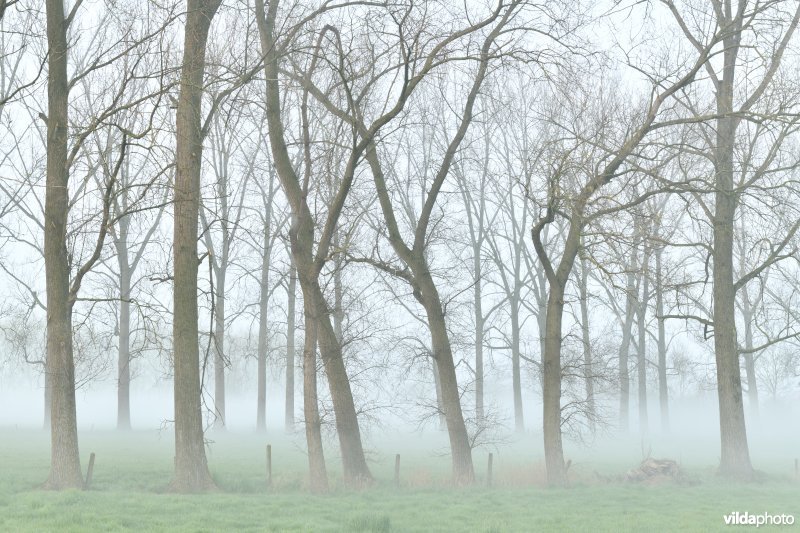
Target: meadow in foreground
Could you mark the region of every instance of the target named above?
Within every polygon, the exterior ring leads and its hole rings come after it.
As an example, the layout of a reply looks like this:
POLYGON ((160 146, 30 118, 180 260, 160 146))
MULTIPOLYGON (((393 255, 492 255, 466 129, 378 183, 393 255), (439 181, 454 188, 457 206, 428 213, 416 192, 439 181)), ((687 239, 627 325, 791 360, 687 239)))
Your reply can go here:
MULTIPOLYGON (((329 494, 317 495, 304 490, 305 456, 292 438, 235 434, 214 435, 209 446, 209 465, 220 490, 212 494, 180 495, 166 493, 172 465, 172 435, 167 432, 86 432, 81 435, 84 469, 90 450, 98 454, 91 487, 88 491, 49 492, 38 489, 48 472, 49 440, 44 432, 0 429, 0 531, 291 531, 338 532, 473 531, 477 532, 556 531, 726 531, 723 516, 734 511, 757 513, 791 513, 800 519, 800 482, 773 462, 761 482, 745 484, 728 483, 716 477, 712 469, 683 458, 684 482, 643 485, 621 481, 620 476, 638 460, 619 447, 592 462, 575 452, 571 488, 554 490, 542 487, 542 471, 535 455, 526 452, 527 440, 495 451, 493 486, 486 487, 486 452, 475 451, 479 480, 473 488, 457 489, 447 486, 449 459, 431 452, 431 442, 422 440, 401 446, 378 442, 373 446, 371 468, 377 480, 375 488, 350 492, 341 487, 336 470, 331 471, 333 486, 329 494), (265 469, 265 443, 273 446, 273 485, 267 488, 265 469), (402 452, 401 484, 394 486, 394 452, 402 452)), ((759 528, 759 530, 791 530, 798 526, 759 528)), ((336 465, 331 449, 329 464, 336 465)))

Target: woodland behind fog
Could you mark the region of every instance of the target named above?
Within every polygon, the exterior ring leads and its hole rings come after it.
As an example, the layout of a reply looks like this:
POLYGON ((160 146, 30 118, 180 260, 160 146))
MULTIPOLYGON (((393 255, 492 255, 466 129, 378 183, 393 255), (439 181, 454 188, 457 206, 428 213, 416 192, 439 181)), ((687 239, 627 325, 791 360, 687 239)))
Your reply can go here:
POLYGON ((254 427, 265 430, 269 376, 281 376, 285 429, 304 433, 311 490, 328 489, 324 431, 334 432, 345 485, 365 487, 374 479, 364 454, 363 431, 386 413, 406 412, 406 422, 437 424, 447 432, 454 484, 474 483, 473 449, 506 432, 541 432, 548 485, 561 486, 569 481, 562 440, 611 433, 670 433, 670 403, 690 387, 712 390, 719 419, 719 473, 736 479, 753 479, 745 409, 757 416, 762 397, 797 399, 799 147, 800 95, 797 2, 716 0, 611 2, 551 1, 252 1, 0 0, 0 273, 3 382, 9 386, 26 374, 45 399, 45 423, 51 433, 51 466, 46 488, 82 487, 75 388, 114 383, 118 429, 131 429, 132 380, 167 380, 174 388, 175 467, 170 487, 179 492, 212 489, 203 432, 226 428, 226 396, 234 375, 253 381, 254 427))

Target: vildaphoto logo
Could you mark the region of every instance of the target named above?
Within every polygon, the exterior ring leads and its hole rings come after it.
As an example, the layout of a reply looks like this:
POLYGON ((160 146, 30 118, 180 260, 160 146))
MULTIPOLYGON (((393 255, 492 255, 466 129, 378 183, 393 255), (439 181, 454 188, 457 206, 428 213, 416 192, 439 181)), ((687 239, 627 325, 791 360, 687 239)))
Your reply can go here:
POLYGON ((735 511, 723 517, 725 525, 741 525, 754 526, 758 527, 764 525, 794 525, 794 516, 789 514, 780 514, 772 515, 768 513, 754 514, 747 512, 741 512, 735 511))

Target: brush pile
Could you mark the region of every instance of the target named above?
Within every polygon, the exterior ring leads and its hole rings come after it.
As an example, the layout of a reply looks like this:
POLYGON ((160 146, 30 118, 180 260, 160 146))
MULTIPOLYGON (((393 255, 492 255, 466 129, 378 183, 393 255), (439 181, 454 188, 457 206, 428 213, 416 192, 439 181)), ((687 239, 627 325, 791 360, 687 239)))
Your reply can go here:
POLYGON ((629 482, 636 482, 640 483, 645 482, 657 482, 670 480, 677 481, 681 480, 681 471, 676 461, 668 459, 661 459, 647 458, 636 468, 629 470, 625 475, 625 480, 629 482))

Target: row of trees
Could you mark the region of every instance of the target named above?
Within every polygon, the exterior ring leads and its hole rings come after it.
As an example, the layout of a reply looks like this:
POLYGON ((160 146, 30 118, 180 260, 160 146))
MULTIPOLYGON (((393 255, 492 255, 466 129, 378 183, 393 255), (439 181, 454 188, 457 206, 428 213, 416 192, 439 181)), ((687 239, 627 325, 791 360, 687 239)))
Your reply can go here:
MULTIPOLYGON (((759 358, 794 340, 797 212, 797 87, 794 33, 800 12, 791 2, 710 1, 701 5, 666 1, 601 6, 515 0, 495 4, 332 2, 287 5, 277 0, 223 6, 220 0, 156 3, 46 1, 46 8, 21 0, 0 2, 0 84, 3 269, 19 304, 6 310, 6 341, 43 366, 52 444, 50 488, 81 486, 75 401, 77 344, 84 338, 117 346, 118 426, 129 429, 131 368, 136 356, 156 351, 167 356, 174 384, 176 456, 173 490, 191 491, 211 488, 203 439, 204 382, 213 366, 213 423, 223 429, 231 328, 253 334, 258 377, 256 427, 265 428, 269 350, 281 346, 286 384, 286 427, 294 427, 296 332, 301 331, 302 407, 312 490, 328 488, 320 406, 329 393, 345 481, 351 487, 371 483, 362 441, 360 406, 369 394, 353 376, 374 372, 373 383, 395 389, 384 369, 419 372, 433 380, 436 411, 449 438, 455 484, 473 482, 472 451, 495 418, 485 393, 488 352, 509 356, 515 429, 524 430, 525 367, 533 371, 542 396, 545 460, 550 484, 567 483, 561 435, 609 424, 609 404, 618 402, 616 427, 627 432, 635 383, 640 431, 648 431, 648 375, 656 374, 662 430, 669 429, 669 376, 686 358, 669 350, 673 338, 685 330, 713 348, 720 416, 721 472, 744 479, 752 475, 743 407, 743 378, 751 404, 757 406, 759 358), (28 336, 19 332, 46 312, 46 355, 28 353, 28 336), (40 296, 43 264, 46 298, 40 296)), ((796 360, 789 357, 781 372, 797 372, 796 360)))

